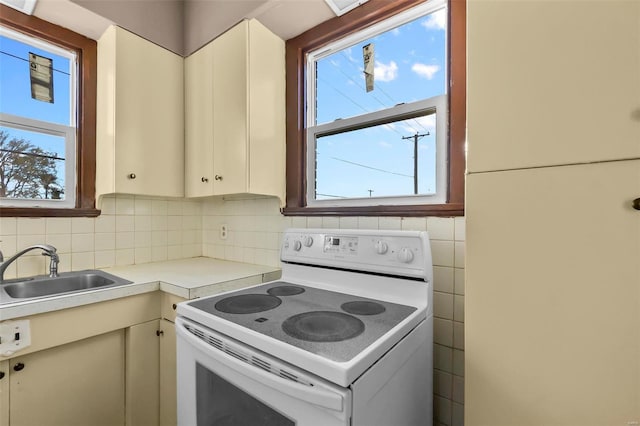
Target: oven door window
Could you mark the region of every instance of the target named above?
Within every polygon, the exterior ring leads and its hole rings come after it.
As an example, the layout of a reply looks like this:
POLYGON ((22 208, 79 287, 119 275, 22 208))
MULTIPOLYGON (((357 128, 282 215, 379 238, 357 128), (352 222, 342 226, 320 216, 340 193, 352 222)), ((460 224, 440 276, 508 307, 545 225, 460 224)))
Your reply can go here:
POLYGON ((196 405, 198 426, 252 426, 256 425, 273 426, 295 426, 294 422, 235 386, 215 374, 199 363, 196 363, 196 378, 197 398, 196 405))

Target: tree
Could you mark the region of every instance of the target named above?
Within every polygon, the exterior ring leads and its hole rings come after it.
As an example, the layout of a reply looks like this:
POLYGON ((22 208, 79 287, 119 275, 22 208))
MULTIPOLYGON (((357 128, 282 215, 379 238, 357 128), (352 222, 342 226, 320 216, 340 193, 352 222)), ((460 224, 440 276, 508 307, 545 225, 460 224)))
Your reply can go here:
POLYGON ((57 153, 48 152, 26 140, 21 138, 10 137, 9 132, 0 129, 0 198, 24 198, 28 199, 47 198, 59 198, 64 191, 58 181, 56 166, 57 153))

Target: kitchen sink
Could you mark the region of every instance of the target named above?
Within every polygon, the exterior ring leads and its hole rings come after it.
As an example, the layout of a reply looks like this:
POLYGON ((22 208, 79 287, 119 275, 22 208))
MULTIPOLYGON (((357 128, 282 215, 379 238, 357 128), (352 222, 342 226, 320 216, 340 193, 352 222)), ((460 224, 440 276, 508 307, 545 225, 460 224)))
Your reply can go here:
POLYGON ((2 303, 6 303, 20 300, 52 296, 61 294, 76 293, 95 289, 108 288, 132 283, 132 282, 108 273, 97 270, 86 270, 82 271, 63 273, 56 277, 42 276, 26 278, 22 281, 0 284, 0 296, 2 296, 2 303))

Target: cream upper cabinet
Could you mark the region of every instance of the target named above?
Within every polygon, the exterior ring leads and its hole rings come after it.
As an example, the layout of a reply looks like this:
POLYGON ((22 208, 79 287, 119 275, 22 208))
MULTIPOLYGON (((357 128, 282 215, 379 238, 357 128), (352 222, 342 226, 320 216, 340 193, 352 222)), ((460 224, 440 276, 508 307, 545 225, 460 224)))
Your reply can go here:
POLYGON ((184 195, 184 117, 183 58, 121 28, 113 26, 108 28, 98 42, 98 55, 96 189, 98 195, 109 193, 123 193, 180 197, 184 195))
POLYGON ((574 2, 468 0, 468 152, 467 167, 469 172, 476 172, 635 158, 640 158, 640 12, 640 1, 583 1, 578 8, 574 2))
POLYGON ((285 99, 284 42, 255 20, 245 20, 185 60, 186 87, 186 195, 190 197, 245 193, 251 193, 278 196, 284 203, 285 179, 285 99))
POLYGON ((632 200, 640 196, 640 159, 592 164, 472 174, 467 177, 466 221, 465 350, 465 423, 472 425, 628 425, 640 421, 640 211, 634 210, 632 200))

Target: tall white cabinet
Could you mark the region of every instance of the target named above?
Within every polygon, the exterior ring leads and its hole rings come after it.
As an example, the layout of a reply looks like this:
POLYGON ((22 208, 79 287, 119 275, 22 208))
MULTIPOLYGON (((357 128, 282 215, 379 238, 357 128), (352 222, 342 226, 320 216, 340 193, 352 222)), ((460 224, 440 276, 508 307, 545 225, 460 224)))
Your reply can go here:
POLYGON ((285 177, 285 91, 284 42, 254 19, 243 21, 189 57, 185 61, 185 188, 187 197, 250 193, 277 196, 284 202, 285 177))
POLYGON ((119 27, 113 26, 106 30, 98 42, 97 131, 96 191, 98 195, 113 193, 124 193, 179 197, 184 196, 184 115, 183 58, 119 27))
POLYGON ((640 213, 631 206, 640 193, 640 3, 625 1, 580 2, 580 8, 569 2, 525 2, 468 0, 468 174, 466 183, 465 390, 465 425, 571 425, 636 424, 640 419, 640 213))

